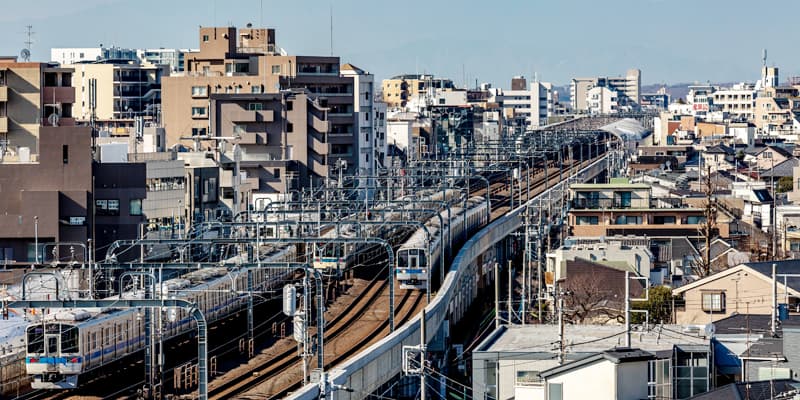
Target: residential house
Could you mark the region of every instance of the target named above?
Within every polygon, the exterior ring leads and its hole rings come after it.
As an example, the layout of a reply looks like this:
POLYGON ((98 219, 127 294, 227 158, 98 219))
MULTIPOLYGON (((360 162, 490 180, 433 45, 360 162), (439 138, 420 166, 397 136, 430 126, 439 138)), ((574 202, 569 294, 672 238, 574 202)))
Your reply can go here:
POLYGON ((736 313, 761 314, 769 315, 774 312, 772 301, 772 265, 776 264, 776 282, 778 303, 787 303, 790 309, 795 309, 800 301, 800 279, 791 275, 800 274, 800 260, 785 260, 783 261, 757 262, 745 263, 713 274, 673 290, 673 294, 680 299, 675 305, 675 321, 680 324, 704 324, 726 318, 736 313))
POLYGON ((632 398, 617 397, 617 389, 627 389, 619 395, 635 394, 634 399, 655 398, 683 399, 706 391, 713 387, 714 366, 710 332, 676 325, 662 325, 649 330, 637 330, 632 335, 631 345, 641 350, 618 349, 625 344, 624 333, 616 325, 583 325, 567 324, 563 326, 563 336, 569 339, 564 343, 562 356, 559 327, 551 324, 501 326, 475 347, 472 353, 472 379, 473 399, 543 399, 632 398), (645 358, 636 362, 636 371, 629 371, 625 362, 617 363, 605 357, 616 351, 624 353, 616 355, 624 359, 636 353, 645 358), (560 382, 562 397, 557 397, 560 382), (594 390, 590 393, 578 392, 587 389, 594 390), (675 373, 680 368, 681 374, 675 373))

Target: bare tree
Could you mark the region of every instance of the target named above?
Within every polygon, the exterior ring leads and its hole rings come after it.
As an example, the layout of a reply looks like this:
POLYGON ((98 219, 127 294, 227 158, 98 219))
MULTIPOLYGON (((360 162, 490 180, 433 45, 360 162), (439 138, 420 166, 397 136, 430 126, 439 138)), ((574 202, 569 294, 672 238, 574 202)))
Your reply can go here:
POLYGON ((566 291, 564 316, 565 320, 574 324, 581 324, 587 322, 605 323, 611 321, 624 321, 624 294, 610 287, 609 282, 600 274, 575 274, 566 279, 564 286, 566 291))
POLYGON ((699 259, 695 259, 691 266, 696 275, 702 278, 710 275, 714 269, 712 264, 711 251, 711 243, 718 231, 716 222, 717 210, 716 198, 714 194, 715 190, 715 186, 711 176, 711 167, 708 165, 706 176, 702 177, 701 171, 701 179, 705 179, 703 187, 705 198, 703 209, 704 220, 700 224, 699 231, 700 235, 704 240, 705 247, 700 255, 699 259))

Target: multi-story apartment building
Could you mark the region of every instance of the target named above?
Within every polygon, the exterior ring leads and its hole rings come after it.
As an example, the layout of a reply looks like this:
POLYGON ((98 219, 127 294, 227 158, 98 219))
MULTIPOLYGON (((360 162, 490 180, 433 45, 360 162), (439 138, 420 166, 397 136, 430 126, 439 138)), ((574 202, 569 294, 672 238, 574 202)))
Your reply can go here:
POLYGON ((39 141, 39 131, 42 126, 72 126, 76 124, 73 118, 73 104, 75 100, 75 93, 71 85, 73 69, 57 67, 51 64, 34 62, 17 62, 16 57, 0 57, 0 162, 21 162, 38 161, 40 152, 39 141))
POLYGON ((765 135, 795 135, 800 133, 800 99, 798 99, 798 89, 791 87, 770 87, 765 89, 755 100, 755 105, 753 115, 753 121, 758 132, 765 135))
POLYGON ((727 112, 732 119, 743 121, 752 120, 753 116, 754 106, 757 93, 755 85, 745 83, 735 84, 732 88, 718 90, 713 93, 713 104, 723 112, 727 112))
MULTIPOLYGON (((309 170, 317 177, 327 177, 332 170, 346 165, 346 172, 353 173, 358 167, 357 156, 360 152, 356 128, 359 115, 354 108, 353 77, 340 76, 339 57, 294 56, 283 55, 275 45, 275 31, 271 29, 224 27, 203 27, 199 29, 200 50, 186 54, 185 71, 162 79, 162 107, 163 124, 167 132, 167 144, 171 146, 193 136, 201 137, 222 136, 211 123, 209 106, 213 94, 249 94, 276 93, 291 89, 305 89, 310 98, 318 99, 322 107, 328 109, 328 119, 317 124, 320 129, 325 128, 329 142, 323 142, 316 148, 322 152, 317 153, 309 170), (325 154, 328 143, 332 151, 325 154)), ((270 146, 286 147, 290 145, 282 135, 271 136, 281 142, 269 142, 270 146)), ((217 146, 207 140, 202 147, 217 146)), ((302 150, 295 148, 295 154, 300 156, 302 150)), ((301 156, 297 162, 308 163, 301 156)), ((261 111, 256 108, 246 111, 261 111)))
POLYGON ((632 106, 640 104, 641 82, 641 71, 637 69, 632 69, 627 71, 625 76, 617 77, 573 78, 570 84, 570 94, 574 112, 586 112, 588 108, 588 104, 586 102, 588 91, 595 87, 605 87, 618 92, 621 104, 632 106))
POLYGON ((133 117, 139 116, 156 117, 161 101, 161 90, 160 86, 161 78, 169 74, 168 67, 164 65, 140 64, 135 61, 114 62, 82 63, 66 66, 75 70, 75 75, 72 81, 78 95, 74 112, 75 118, 84 121, 89 121, 93 112, 90 99, 92 94, 90 83, 93 79, 95 83, 95 104, 94 113, 95 120, 105 121, 116 120, 128 120, 132 124, 133 117))
POLYGON ((617 91, 604 87, 597 86, 588 90, 586 96, 587 113, 592 115, 603 114, 610 114, 620 111, 619 100, 619 95, 617 91))
MULTIPOLYGON (((212 130, 220 137, 234 138, 224 145, 218 146, 217 159, 221 168, 220 176, 221 200, 233 210, 233 202, 238 190, 239 210, 245 209, 246 192, 263 193, 283 193, 309 186, 313 178, 315 187, 322 183, 318 180, 328 176, 329 168, 325 162, 327 158, 352 159, 349 133, 329 133, 329 108, 324 106, 324 99, 316 98, 302 89, 277 93, 251 94, 214 94, 210 96, 212 130), (238 157, 239 171, 235 171, 238 157)), ((336 168, 347 169, 343 164, 336 168)))
MULTIPOLYGON (((429 94, 429 91, 438 90, 451 90, 455 88, 452 80, 443 78, 436 78, 432 75, 421 74, 408 74, 395 76, 389 79, 383 79, 382 84, 383 102, 385 102, 389 108, 405 108, 412 99, 423 97, 429 94)), ((423 100, 420 104, 424 104, 423 100)))
POLYGON ((552 116, 554 111, 554 97, 551 83, 535 81, 531 83, 529 89, 527 81, 524 76, 515 76, 512 80, 510 90, 492 89, 494 96, 488 100, 501 104, 506 118, 512 126, 525 127, 538 127, 547 124, 547 118, 552 116))
POLYGON ((657 198, 652 196, 651 185, 644 183, 631 183, 624 179, 614 179, 609 184, 574 184, 569 187, 570 208, 568 219, 570 235, 578 237, 598 237, 602 236, 627 235, 654 237, 672 237, 677 236, 698 237, 700 225, 705 219, 703 209, 684 205, 681 198, 657 198))
POLYGON ((381 119, 381 114, 376 107, 374 92, 374 75, 367 72, 351 64, 344 64, 341 68, 341 76, 353 78, 353 111, 358 112, 355 129, 357 133, 359 145, 358 163, 359 175, 375 175, 377 162, 380 155, 386 151, 380 147, 382 139, 378 136, 382 129, 385 133, 385 106, 383 110, 384 115, 381 119))

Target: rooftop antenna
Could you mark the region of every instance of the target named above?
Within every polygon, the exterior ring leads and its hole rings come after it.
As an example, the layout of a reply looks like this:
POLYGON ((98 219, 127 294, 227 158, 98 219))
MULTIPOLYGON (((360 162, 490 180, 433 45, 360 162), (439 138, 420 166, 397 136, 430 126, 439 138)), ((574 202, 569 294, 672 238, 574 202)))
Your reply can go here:
POLYGON ((767 49, 765 48, 763 49, 762 50, 762 66, 765 67, 767 66, 767 49))
POLYGON ((20 55, 24 62, 30 61, 31 49, 33 42, 32 37, 36 33, 32 31, 32 25, 26 25, 26 34, 27 38, 25 42, 24 41, 25 47, 21 52, 20 55))

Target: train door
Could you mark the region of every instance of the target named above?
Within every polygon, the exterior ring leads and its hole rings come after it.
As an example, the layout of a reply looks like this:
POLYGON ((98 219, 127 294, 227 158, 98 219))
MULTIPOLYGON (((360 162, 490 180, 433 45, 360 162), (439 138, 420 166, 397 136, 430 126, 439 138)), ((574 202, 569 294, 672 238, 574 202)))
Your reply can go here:
POLYGON ((44 338, 45 348, 45 352, 48 357, 57 357, 60 353, 60 332, 59 325, 55 324, 53 325, 49 325, 44 338), (54 331, 51 326, 55 327, 54 331))
POLYGON ((421 267, 420 262, 420 253, 418 249, 413 249, 408 252, 409 253, 408 264, 409 269, 418 269, 421 267))

